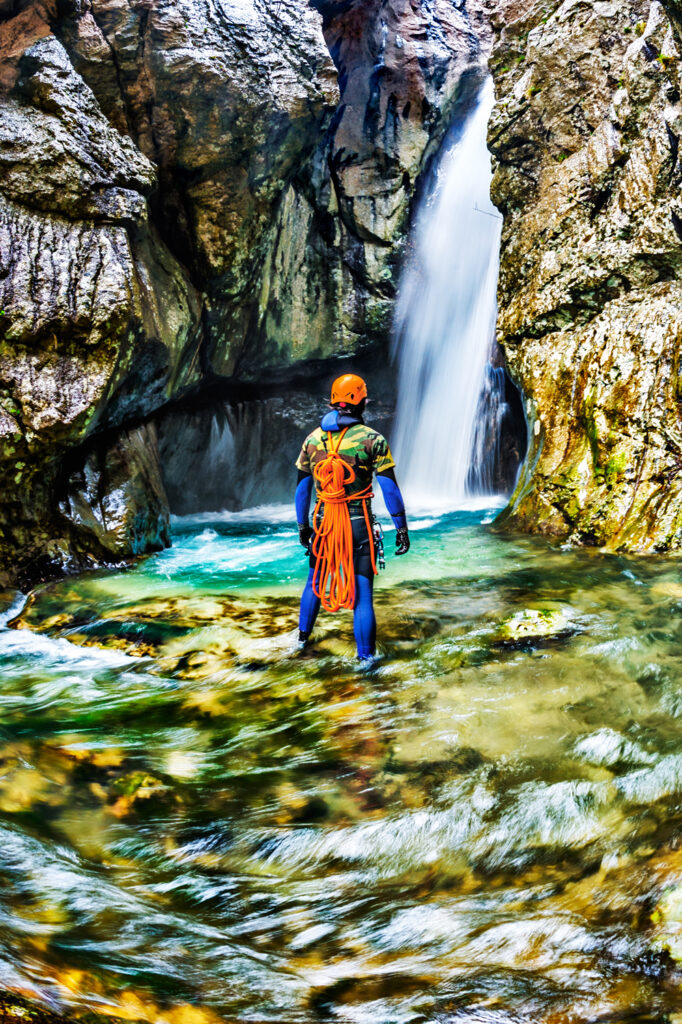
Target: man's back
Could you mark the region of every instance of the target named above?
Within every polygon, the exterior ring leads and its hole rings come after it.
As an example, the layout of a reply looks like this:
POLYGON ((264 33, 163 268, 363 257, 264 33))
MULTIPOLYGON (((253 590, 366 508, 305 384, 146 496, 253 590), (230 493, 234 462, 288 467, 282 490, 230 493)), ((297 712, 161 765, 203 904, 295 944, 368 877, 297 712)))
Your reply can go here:
MULTIPOLYGON (((355 479, 346 486, 346 494, 351 495, 364 491, 371 484, 374 472, 381 473, 393 468, 395 464, 387 441, 380 433, 362 422, 356 422, 346 428, 338 448, 339 455, 354 471, 355 479)), ((314 469, 329 455, 330 441, 335 448, 339 437, 339 430, 325 430, 321 425, 311 432, 305 440, 297 464, 298 469, 314 476, 314 469)))

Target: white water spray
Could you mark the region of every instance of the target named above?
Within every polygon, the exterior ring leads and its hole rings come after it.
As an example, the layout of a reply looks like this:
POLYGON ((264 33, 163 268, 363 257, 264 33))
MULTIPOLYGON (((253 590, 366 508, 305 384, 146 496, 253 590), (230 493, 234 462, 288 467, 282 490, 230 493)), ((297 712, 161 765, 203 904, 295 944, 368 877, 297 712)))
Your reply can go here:
POLYGON ((415 252, 402 279, 397 309, 396 346, 399 364, 398 401, 394 441, 400 478, 408 495, 419 504, 457 504, 469 495, 491 490, 491 481, 481 440, 488 432, 478 420, 484 413, 483 393, 500 375, 491 374, 487 365, 494 339, 501 218, 490 200, 491 165, 486 143, 487 126, 494 99, 492 80, 486 82, 457 142, 445 146, 437 172, 436 190, 418 216, 415 235, 415 252))

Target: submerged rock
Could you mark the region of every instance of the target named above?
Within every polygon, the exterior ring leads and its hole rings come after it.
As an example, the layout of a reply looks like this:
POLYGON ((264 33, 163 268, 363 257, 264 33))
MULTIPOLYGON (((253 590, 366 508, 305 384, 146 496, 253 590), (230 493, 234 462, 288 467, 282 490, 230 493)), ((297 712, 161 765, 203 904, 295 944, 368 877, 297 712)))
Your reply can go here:
POLYGON ((526 608, 513 614, 502 622, 497 632, 497 641, 505 645, 513 645, 548 639, 565 637, 573 631, 570 626, 570 619, 566 610, 560 607, 542 607, 540 608, 526 608))
POLYGON ((143 771, 136 771, 120 777, 113 783, 111 813, 120 819, 133 814, 142 815, 156 812, 174 800, 170 788, 156 777, 143 771))
POLYGON ((682 885, 678 885, 667 890, 657 904, 652 914, 652 922, 654 926, 654 933, 653 946, 656 950, 667 952, 678 964, 682 963, 682 885))
POLYGON ((69 1018, 59 1015, 26 1000, 20 996, 7 992, 0 992, 0 1012, 1 1018, 5 1024, 12 1024, 16 1022, 20 1024, 70 1024, 74 1024, 73 1018, 69 1018))

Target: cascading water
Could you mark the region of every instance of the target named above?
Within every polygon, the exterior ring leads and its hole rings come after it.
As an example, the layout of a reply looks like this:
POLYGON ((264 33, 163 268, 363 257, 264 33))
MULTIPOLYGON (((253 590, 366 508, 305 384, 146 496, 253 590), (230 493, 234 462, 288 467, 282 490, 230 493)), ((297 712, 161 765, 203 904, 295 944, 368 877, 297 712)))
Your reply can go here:
POLYGON ((469 495, 492 492, 499 423, 505 412, 504 371, 495 371, 489 363, 494 337, 501 218, 489 199, 491 168, 486 142, 487 125, 494 98, 492 80, 487 80, 462 132, 453 133, 445 146, 437 171, 436 186, 418 218, 414 243, 416 249, 403 278, 398 301, 395 349, 399 364, 398 398, 394 445, 405 491, 418 503, 454 504, 469 495))

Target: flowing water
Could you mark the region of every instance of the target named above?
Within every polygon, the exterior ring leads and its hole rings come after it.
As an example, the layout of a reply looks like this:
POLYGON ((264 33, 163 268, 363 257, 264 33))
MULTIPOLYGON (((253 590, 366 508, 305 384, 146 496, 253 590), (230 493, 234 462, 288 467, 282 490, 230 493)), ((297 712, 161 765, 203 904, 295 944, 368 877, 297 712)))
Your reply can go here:
POLYGON ((397 309, 396 353, 399 369, 395 446, 407 495, 442 503, 461 501, 468 494, 485 493, 495 471, 495 445, 489 445, 489 437, 500 438, 496 427, 504 397, 504 375, 487 368, 494 342, 501 217, 490 201, 491 164, 486 142, 487 126, 494 99, 492 80, 485 82, 475 108, 464 124, 447 140, 437 170, 436 183, 418 217, 414 238, 414 250, 401 283, 397 309))
MULTIPOLYGON (((286 505, 176 519, 174 547, 126 571, 93 573, 42 587, 27 601, 0 594, 0 985, 88 1022, 105 1019, 160 1024, 423 1024, 567 1024, 682 1021, 682 851, 678 849, 682 809, 682 593, 678 561, 632 559, 557 549, 537 540, 501 538, 488 529, 495 512, 488 499, 411 520, 413 545, 408 557, 390 560, 376 593, 381 658, 370 671, 356 664, 349 615, 321 616, 311 649, 295 650, 298 595, 308 569, 286 505)), ((397 434, 401 478, 431 509, 491 487, 504 403, 504 372, 487 364, 494 325, 499 221, 487 198, 490 170, 484 135, 493 92, 488 84, 459 141, 446 147, 435 197, 419 219, 414 260, 402 288, 400 394, 397 434)), ((264 474, 276 491, 299 442, 297 415, 308 421, 310 399, 276 400, 185 420, 181 445, 176 422, 160 440, 177 507, 244 502, 263 492, 264 474)))
POLYGON ((376 591, 382 660, 365 673, 354 662, 350 616, 322 616, 313 649, 293 653, 298 592, 307 570, 286 507, 177 520, 174 547, 129 570, 85 575, 41 588, 18 617, 19 604, 7 608, 0 631, 0 982, 81 1016, 178 1024, 277 1022, 543 1024, 681 1020, 682 854, 677 846, 682 812, 682 588, 677 561, 620 558, 497 536, 487 526, 495 510, 473 506, 414 522, 410 555, 390 560, 376 591))

